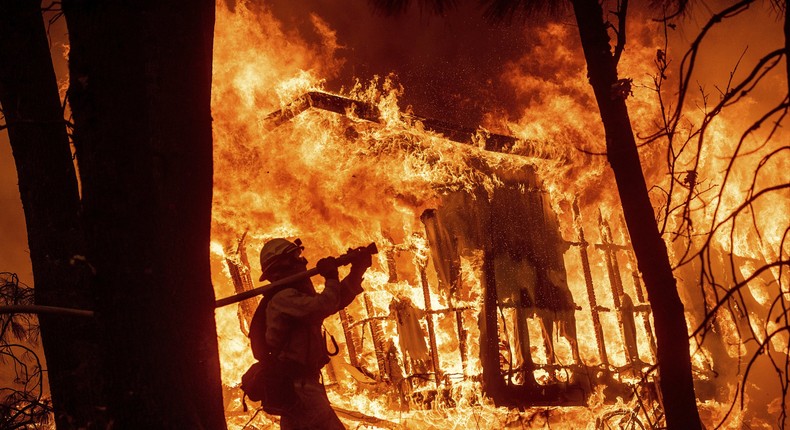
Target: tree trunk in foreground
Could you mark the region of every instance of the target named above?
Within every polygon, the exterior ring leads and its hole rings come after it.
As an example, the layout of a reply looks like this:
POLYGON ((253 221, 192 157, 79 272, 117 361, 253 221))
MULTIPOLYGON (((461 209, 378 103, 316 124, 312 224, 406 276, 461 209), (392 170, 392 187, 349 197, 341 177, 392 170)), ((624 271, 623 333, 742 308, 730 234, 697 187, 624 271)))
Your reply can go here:
POLYGON ((625 101, 625 96, 615 91, 618 79, 615 60, 610 45, 601 7, 597 0, 572 0, 588 70, 588 76, 596 97, 605 131, 608 160, 613 170, 627 226, 653 311, 657 343, 657 356, 661 389, 668 428, 685 430, 700 429, 701 425, 695 397, 689 352, 689 338, 683 306, 678 294, 665 243, 660 235, 648 193, 625 101))
POLYGON ((212 144, 210 102, 214 6, 211 0, 180 1, 166 0, 131 2, 99 0, 64 0, 63 5, 71 40, 69 98, 75 119, 75 142, 80 168, 89 263, 95 268, 97 289, 96 318, 104 331, 109 370, 108 409, 115 429, 225 429, 217 340, 214 316, 214 295, 210 279, 209 252, 212 191, 212 144))
POLYGON ((790 8, 785 2, 785 10, 784 25, 785 47, 786 68, 786 72, 788 89, 788 95, 790 95, 790 8))
MULTIPOLYGON (((30 254, 34 275, 36 304, 90 310, 93 306, 89 290, 89 271, 80 259, 84 252, 84 237, 80 226, 78 186, 46 33, 40 8, 40 0, 0 0, 0 99, 4 112, 18 175, 19 188, 25 214, 30 254)), ((94 322, 89 318, 70 316, 42 315, 39 318, 56 423, 60 429, 104 427, 100 412, 104 405, 100 372, 100 359, 94 322)))

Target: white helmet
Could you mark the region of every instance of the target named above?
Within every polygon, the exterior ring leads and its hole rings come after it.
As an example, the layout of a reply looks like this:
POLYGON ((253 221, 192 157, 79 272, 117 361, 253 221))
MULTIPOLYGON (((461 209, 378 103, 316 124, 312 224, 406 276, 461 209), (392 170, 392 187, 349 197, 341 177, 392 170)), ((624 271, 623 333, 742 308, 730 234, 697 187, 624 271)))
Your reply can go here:
POLYGON ((295 239, 293 243, 283 238, 276 238, 270 240, 265 243, 261 250, 260 259, 262 274, 259 281, 263 281, 267 279, 270 274, 269 271, 277 262, 281 261, 283 257, 295 253, 297 256, 304 248, 300 239, 295 239))

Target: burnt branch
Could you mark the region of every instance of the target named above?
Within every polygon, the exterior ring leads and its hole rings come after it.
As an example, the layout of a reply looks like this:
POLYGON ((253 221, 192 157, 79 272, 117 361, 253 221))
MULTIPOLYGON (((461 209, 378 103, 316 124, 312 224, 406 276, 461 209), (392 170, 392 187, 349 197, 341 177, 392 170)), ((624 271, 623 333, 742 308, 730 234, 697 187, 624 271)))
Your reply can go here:
POLYGON ((780 260, 761 267, 743 281, 737 283, 729 289, 710 311, 703 322, 691 333, 691 336, 696 336, 704 331, 710 321, 722 307, 730 305, 730 299, 735 295, 750 282, 758 278, 761 274, 774 268, 780 268, 790 266, 790 260, 780 260))
POLYGON ((60 1, 51 1, 46 4, 43 4, 41 10, 43 12, 60 12, 62 9, 62 2, 60 1))
POLYGON ((619 65, 619 60, 623 51, 624 50, 627 38, 627 33, 626 31, 628 0, 619 0, 617 10, 613 12, 617 20, 617 28, 614 30, 617 37, 614 53, 614 63, 619 65))
POLYGON ((677 123, 680 117, 687 93, 690 86, 690 81, 693 74, 700 48, 703 41, 711 29, 724 20, 738 15, 746 10, 756 0, 742 0, 725 9, 718 13, 713 15, 703 27, 697 37, 692 43, 690 48, 686 53, 681 61, 679 69, 680 76, 679 80, 680 84, 678 95, 677 109, 671 117, 670 123, 677 123))
MULTIPOLYGON (((664 20, 665 46, 656 52, 652 92, 656 93, 659 115, 654 123, 656 132, 641 137, 645 143, 664 147, 667 177, 650 189, 661 203, 657 216, 661 232, 676 244, 674 270, 692 277, 684 280, 688 288, 694 288, 699 299, 694 305, 700 315, 691 335, 705 358, 717 348, 722 359, 722 349, 736 346, 726 342, 734 342, 748 351, 742 362, 739 354, 735 359, 737 393, 717 427, 725 426, 736 408, 744 409, 747 383, 757 365, 769 366, 777 378, 781 405, 787 403, 790 366, 787 350, 773 352, 778 345, 786 345, 790 324, 788 281, 790 258, 787 251, 790 222, 769 214, 771 207, 786 199, 790 188, 772 169, 781 168, 789 153, 790 145, 780 142, 790 107, 790 94, 749 114, 755 117, 728 137, 714 132, 724 116, 763 93, 789 55, 785 44, 747 65, 744 50, 733 66, 726 81, 711 93, 694 80, 704 43, 713 28, 726 26, 729 19, 746 11, 754 1, 744 0, 713 14, 683 56, 677 71, 679 90, 671 97, 666 97, 671 62, 667 48, 669 22, 664 20), (718 165, 715 176, 708 166, 718 165), (753 295, 759 288, 761 299, 753 295), (710 157, 716 157, 716 164, 710 163, 710 157), (741 243, 748 239, 748 249, 741 243)), ((783 407, 776 423, 782 428, 787 422, 787 411, 783 407)), ((711 356, 712 363, 707 370, 712 372, 717 358, 711 356)))
MULTIPOLYGON (((23 314, 0 314, 0 361, 6 368, 10 368, 14 375, 14 380, 8 382, 8 386, 0 387, 0 428, 37 428, 49 422, 51 418, 52 410, 49 400, 43 397, 44 372, 38 355, 29 345, 36 344, 38 329, 37 320, 29 315, 23 314)), ((0 306, 31 306, 33 302, 33 289, 21 284, 16 274, 7 272, 0 272, 0 306)))
POLYGON ((47 314, 71 316, 91 317, 94 316, 93 311, 69 308, 37 305, 10 305, 4 306, 0 305, 0 314, 47 314))

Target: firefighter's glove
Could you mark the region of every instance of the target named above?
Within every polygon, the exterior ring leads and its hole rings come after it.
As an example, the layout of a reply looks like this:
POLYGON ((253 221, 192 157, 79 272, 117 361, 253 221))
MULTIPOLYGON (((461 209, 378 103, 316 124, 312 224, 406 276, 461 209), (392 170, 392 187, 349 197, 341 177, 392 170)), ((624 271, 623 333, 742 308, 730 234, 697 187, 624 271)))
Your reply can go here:
POLYGON ((327 279, 339 280, 338 268, 336 260, 334 257, 327 257, 321 259, 317 262, 316 267, 320 275, 327 279))

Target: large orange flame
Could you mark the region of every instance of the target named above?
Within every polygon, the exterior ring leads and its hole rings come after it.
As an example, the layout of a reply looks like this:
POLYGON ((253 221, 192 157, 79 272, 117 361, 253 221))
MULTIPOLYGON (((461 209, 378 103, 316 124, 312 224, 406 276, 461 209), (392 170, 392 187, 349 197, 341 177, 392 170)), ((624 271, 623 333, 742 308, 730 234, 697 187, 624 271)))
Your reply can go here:
MULTIPOLYGON (((458 339, 454 312, 434 314, 436 361, 441 362, 452 407, 443 407, 437 399, 429 411, 405 407, 393 383, 358 374, 341 354, 324 373, 333 405, 348 412, 340 416, 376 428, 499 428, 517 424, 558 428, 594 428, 596 418, 635 407, 634 401, 606 401, 602 386, 588 396, 588 406, 518 410, 496 407, 482 394, 479 380, 481 337, 476 321, 483 305, 481 254, 466 254, 461 261, 464 290, 452 303, 436 289, 442 275, 433 270, 431 251, 420 215, 441 204, 443 196, 460 191, 485 199, 504 184, 535 170, 560 235, 568 242, 563 258, 569 290, 580 309, 575 312, 580 358, 585 365, 623 367, 635 358, 653 363, 649 312, 635 312, 638 346, 629 353, 618 312, 597 310, 604 341, 597 338, 584 272, 588 267, 600 309, 618 309, 623 298, 614 293, 612 266, 619 267, 623 292, 639 306, 645 301, 622 224, 618 198, 604 157, 588 154, 604 152, 603 133, 578 49, 574 28, 548 23, 529 56, 512 61, 502 77, 524 103, 521 115, 510 121, 489 113, 483 122, 494 130, 505 127, 520 140, 507 155, 484 151, 478 146, 450 142, 400 110, 397 103, 404 90, 391 77, 353 84, 342 95, 378 107, 380 122, 371 123, 352 110, 343 115, 310 108, 276 127, 265 119, 271 111, 293 109, 292 101, 310 91, 323 91, 323 80, 335 77, 342 64, 338 51, 342 46, 330 25, 316 14, 309 17, 322 43, 313 45, 286 31, 266 8, 237 3, 233 11, 218 5, 215 39, 213 101, 215 149, 214 219, 212 229, 213 277, 217 298, 235 293, 226 259, 238 259, 239 239, 246 234, 241 250, 255 256, 265 240, 274 237, 301 237, 310 261, 374 241, 392 254, 381 253, 366 277, 367 302, 360 299, 347 309, 352 321, 371 317, 377 328, 360 329, 369 344, 357 354, 362 368, 376 368, 381 352, 370 348, 370 337, 384 336, 396 350, 401 340, 395 323, 386 317, 395 298, 407 300, 419 311, 461 308, 466 337, 458 339), (540 148, 546 159, 520 156, 526 146, 540 148), (387 270, 394 260, 401 272, 396 281, 387 270), (585 262, 580 249, 588 242, 589 265, 585 262), (458 353, 461 343, 467 344, 466 363, 458 353), (605 249, 622 245, 624 250, 606 254, 605 249), (607 364, 599 353, 602 347, 608 351, 607 364), (576 203, 581 205, 580 215, 573 214, 576 203), (433 286, 427 295, 423 282, 433 286)), ((682 154, 679 166, 688 166, 699 154, 698 178, 722 189, 694 200, 691 215, 700 233, 722 221, 747 198, 747 188, 763 156, 776 147, 749 140, 750 155, 738 158, 726 183, 719 182, 736 144, 735 131, 744 121, 739 112, 716 119, 707 132, 714 144, 682 154)), ((651 90, 656 50, 663 42, 655 24, 638 24, 620 66, 633 80, 629 107, 637 134, 653 133, 657 119, 656 92, 651 90)), ((752 206, 762 237, 755 239, 753 225, 727 223, 714 234, 716 248, 755 261, 776 261, 787 226, 788 203, 762 200, 752 206)), ((253 361, 235 305, 216 310, 227 415, 231 428, 241 428, 253 414, 241 412, 239 379, 253 361)), ((640 148, 649 185, 666 190, 672 178, 667 172, 661 143, 640 148)), ((757 178, 760 186, 771 186, 788 168, 788 157, 773 159, 757 178)), ((730 357, 746 354, 736 333, 735 322, 721 319, 730 357)), ((691 350, 700 381, 709 377, 711 353, 705 346, 691 350)), ((726 414, 727 404, 707 399, 699 403, 707 421, 714 424, 726 414)), ((690 328, 701 322, 690 297, 697 279, 681 280, 690 328)), ((573 346, 565 336, 554 342, 558 361, 573 362, 573 346)), ((348 322, 335 317, 326 323, 346 350, 342 335, 348 322)), ((537 342, 530 351, 537 364, 550 364, 549 351, 537 342)), ((764 286, 754 282, 748 286, 761 306, 772 299, 764 286)), ((535 373, 540 385, 566 377, 541 369, 535 373)), ((526 324, 531 338, 540 340, 542 327, 531 317, 526 324)), ((772 344, 776 351, 787 351, 787 337, 776 336, 772 344)), ((731 398, 736 387, 725 380, 720 398, 731 398)), ((514 319, 514 309, 503 309, 500 322, 514 319)), ((262 414, 255 418, 261 427, 275 420, 262 414)), ((743 265, 739 276, 748 277, 757 267, 743 265)), ((729 424, 739 424, 743 414, 730 414, 729 424)), ((667 221, 669 231, 681 221, 673 215, 667 221)), ((662 194, 653 192, 657 208, 663 203, 662 194)), ((755 315, 752 324, 765 323, 765 316, 755 315)), ((786 271, 781 291, 789 295, 786 271)), ((699 118, 691 114, 686 133, 699 118)), ((516 344, 513 332, 502 342, 516 344)), ((253 258, 252 280, 259 269, 253 258)))

